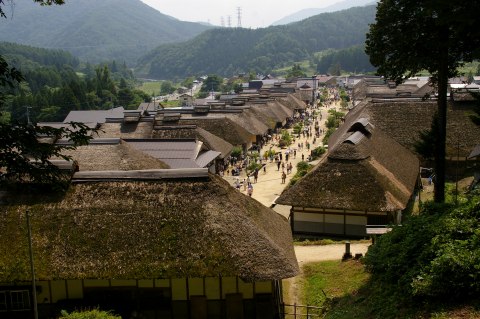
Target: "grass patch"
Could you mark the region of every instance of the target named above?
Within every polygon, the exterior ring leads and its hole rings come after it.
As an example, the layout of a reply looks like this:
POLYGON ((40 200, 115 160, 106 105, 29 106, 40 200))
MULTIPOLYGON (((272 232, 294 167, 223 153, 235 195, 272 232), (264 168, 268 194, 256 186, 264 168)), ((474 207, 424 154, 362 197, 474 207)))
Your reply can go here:
MULTIPOLYGON (((339 244, 345 244, 346 240, 345 239, 331 238, 302 238, 296 237, 298 238, 294 238, 294 245, 299 246, 313 246, 339 244)), ((371 239, 361 239, 359 240, 348 240, 348 241, 352 244, 357 243, 371 243, 371 239)))
POLYGON ((144 82, 139 86, 137 87, 138 89, 143 91, 150 95, 158 95, 160 94, 160 90, 161 82, 163 81, 146 81, 148 82, 144 82))

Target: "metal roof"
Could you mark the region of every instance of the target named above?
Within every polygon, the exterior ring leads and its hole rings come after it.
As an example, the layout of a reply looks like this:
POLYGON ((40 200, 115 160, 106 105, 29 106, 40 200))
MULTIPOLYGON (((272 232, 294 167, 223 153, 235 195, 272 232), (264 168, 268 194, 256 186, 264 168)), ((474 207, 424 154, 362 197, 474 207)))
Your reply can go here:
POLYGON ((91 123, 105 123, 107 118, 116 118, 120 119, 124 117, 124 107, 117 107, 109 110, 99 110, 77 111, 70 111, 66 118, 64 119, 64 123, 70 122, 91 123))
POLYGON ((360 142, 365 136, 362 132, 358 131, 356 131, 346 139, 345 139, 344 143, 349 142, 356 145, 360 143, 360 142))
POLYGON ((202 168, 205 167, 219 156, 221 155, 221 152, 211 151, 207 151, 198 156, 196 160, 197 165, 202 168))
POLYGON ((480 155, 480 144, 479 144, 477 145, 476 145, 474 149, 472 151, 468 157, 468 159, 474 158, 475 157, 479 157, 480 155))

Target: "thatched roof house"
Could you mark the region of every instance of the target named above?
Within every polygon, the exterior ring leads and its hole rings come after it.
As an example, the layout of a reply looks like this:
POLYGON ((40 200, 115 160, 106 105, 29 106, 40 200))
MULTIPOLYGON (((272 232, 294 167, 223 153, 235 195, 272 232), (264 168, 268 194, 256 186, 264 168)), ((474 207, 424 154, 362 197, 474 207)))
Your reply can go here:
POLYGON ((135 149, 126 142, 122 140, 113 138, 114 139, 104 139, 104 143, 98 143, 94 142, 85 146, 80 146, 73 150, 67 150, 63 153, 72 157, 77 163, 80 171, 105 170, 118 170, 123 171, 147 169, 164 169, 170 167, 165 163, 149 155, 135 149))
POLYGON ((345 124, 346 129, 334 139, 330 140, 328 156, 303 178, 294 185, 283 192, 275 203, 292 206, 291 218, 294 233, 316 233, 353 236, 366 236, 366 224, 376 224, 383 225, 394 222, 398 222, 401 217, 400 212, 406 208, 414 191, 418 175, 419 163, 417 157, 370 123, 367 117, 345 124))
POLYGON ((296 276, 298 269, 288 224, 285 218, 237 191, 221 178, 201 169, 187 171, 157 170, 121 172, 80 172, 75 175, 73 184, 66 194, 49 198, 15 195, 2 197, 2 201, 9 204, 3 207, 0 216, 0 283, 9 294, 22 289, 28 297, 30 274, 24 212, 29 209, 31 213, 32 237, 37 283, 37 292, 40 310, 51 316, 55 303, 83 299, 82 305, 104 305, 123 315, 130 315, 131 311, 151 311, 172 316, 179 311, 188 311, 189 307, 201 306, 205 313, 233 305, 225 301, 235 297, 234 305, 244 307, 243 302, 255 305, 246 316, 254 318, 256 306, 267 311, 269 315, 260 317, 273 319, 282 296, 276 293, 281 279, 296 276), (154 297, 161 301, 142 306, 144 299, 154 297), (207 300, 214 300, 219 305, 207 309, 207 300), (120 290, 127 294, 118 300, 120 290), (202 300, 195 299, 198 295, 204 295, 202 300), (259 292, 263 297, 257 300, 259 292))

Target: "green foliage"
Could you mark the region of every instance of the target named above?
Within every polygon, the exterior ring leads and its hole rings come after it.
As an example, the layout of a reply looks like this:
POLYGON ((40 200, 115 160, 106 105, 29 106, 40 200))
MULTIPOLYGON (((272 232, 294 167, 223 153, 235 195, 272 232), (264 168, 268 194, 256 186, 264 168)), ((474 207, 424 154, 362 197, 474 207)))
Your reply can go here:
POLYGON ((293 133, 295 134, 299 134, 301 133, 303 128, 303 124, 301 123, 296 123, 293 128, 293 133))
POLYGON ((94 310, 82 311, 76 311, 69 313, 67 311, 63 310, 61 312, 61 317, 58 318, 60 319, 121 319, 121 317, 119 316, 114 315, 112 312, 108 311, 102 311, 95 309, 94 310))
POLYGON ((217 75, 213 74, 211 74, 204 80, 200 90, 202 92, 208 92, 215 91, 213 92, 222 91, 223 82, 223 78, 217 75))
POLYGON ((172 94, 176 89, 171 81, 162 81, 160 87, 160 94, 163 95, 172 94))
POLYGON ((322 142, 324 145, 328 145, 328 141, 331 135, 335 132, 336 128, 328 128, 326 132, 325 131, 325 136, 323 137, 322 142))
POLYGON ((166 43, 185 41, 212 27, 204 24, 181 21, 165 15, 139 1, 122 0, 88 1, 66 1, 67 5, 56 8, 43 8, 31 1, 16 0, 12 11, 6 4, 6 21, 2 22, 2 32, 0 39, 5 41, 25 43, 41 47, 48 47, 67 48, 71 53, 85 61, 93 63, 99 63, 109 60, 126 61, 130 66, 135 64, 138 58, 161 44, 166 43))
POLYGON ((336 111, 337 110, 331 109, 328 111, 329 115, 330 116, 328 116, 325 124, 328 129, 335 129, 339 127, 341 122, 341 120, 345 115, 345 113, 336 111))
POLYGON ((232 157, 236 157, 238 159, 241 155, 243 152, 242 148, 239 146, 235 146, 232 148, 231 155, 232 157))
POLYGON ((320 146, 312 150, 312 160, 318 159, 318 158, 326 152, 326 149, 324 147, 320 146))
POLYGON ((331 50, 326 54, 319 56, 315 56, 314 60, 317 65, 317 72, 321 74, 328 73, 334 75, 340 75, 340 71, 342 70, 353 73, 365 73, 375 71, 375 69, 369 61, 369 57, 365 53, 365 45, 359 45, 339 50, 331 50))
POLYGON ((376 244, 370 247, 365 259, 366 266, 372 274, 373 278, 386 284, 394 284, 397 297, 405 300, 409 300, 415 297, 432 298, 445 297, 462 299, 480 295, 480 198, 477 197, 468 202, 455 207, 451 205, 429 204, 425 205, 420 215, 411 217, 401 226, 395 227, 391 232, 381 236, 376 244))
POLYGON ((297 163, 297 171, 294 176, 293 175, 291 179, 289 185, 294 185, 297 181, 308 173, 313 167, 313 166, 304 161, 301 161, 297 163))
POLYGON ((231 28, 218 28, 204 32, 195 38, 181 44, 170 44, 160 46, 139 60, 139 67, 152 77, 162 78, 183 77, 193 74, 208 74, 215 73, 224 76, 229 76, 240 71, 253 71, 257 73, 269 74, 272 70, 286 67, 290 68, 293 63, 305 60, 309 60, 314 53, 330 48, 338 49, 363 44, 369 23, 373 22, 375 6, 353 8, 339 12, 326 13, 289 25, 255 29, 231 28))
POLYGON ((1 183, 18 182, 31 182, 41 184, 53 184, 62 180, 64 176, 60 170, 49 161, 53 157, 58 157, 67 160, 71 160, 71 157, 61 154, 66 150, 74 149, 78 146, 88 144, 88 141, 94 137, 89 134, 97 130, 88 128, 85 124, 71 122, 71 127, 59 128, 33 126, 26 124, 17 124, 13 125, 0 123, 0 166, 3 169, 0 176, 1 183), (38 136, 61 137, 71 141, 73 145, 68 145, 45 143, 39 141, 38 136))
POLYGON ((286 130, 282 130, 281 133, 279 144, 280 147, 283 147, 291 145, 292 141, 292 137, 288 131, 286 130))
POLYGON ((306 73, 302 70, 299 64, 294 64, 290 70, 288 72, 286 76, 288 78, 305 77, 306 77, 306 73))

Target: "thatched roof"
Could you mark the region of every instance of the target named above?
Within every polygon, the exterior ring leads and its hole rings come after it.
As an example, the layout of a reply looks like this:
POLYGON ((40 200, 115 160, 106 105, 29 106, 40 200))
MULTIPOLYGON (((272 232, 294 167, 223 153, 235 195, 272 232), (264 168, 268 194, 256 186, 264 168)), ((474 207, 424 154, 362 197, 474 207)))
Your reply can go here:
POLYGON ((145 169, 160 169, 169 168, 169 166, 163 162, 155 158, 137 150, 136 150, 123 141, 119 141, 119 144, 92 144, 85 146, 80 146, 75 149, 77 150, 68 150, 64 151, 64 155, 70 155, 78 163, 80 171, 101 170, 119 170, 123 171, 145 169))
POLYGON ((287 97, 278 99, 280 103, 281 103, 286 106, 292 111, 297 110, 302 110, 306 109, 306 104, 300 98, 298 94, 288 94, 287 97))
POLYGON ((351 131, 347 131, 330 149, 328 156, 303 178, 293 186, 283 192, 276 202, 285 205, 315 208, 383 212, 401 210, 405 208, 412 194, 418 176, 419 162, 415 156, 380 130, 369 127, 369 130, 359 130, 358 126, 351 131))
POLYGON ((249 109, 245 109, 240 113, 231 113, 226 115, 231 119, 237 124, 241 126, 251 134, 254 135, 263 135, 268 132, 269 127, 264 123, 258 119, 254 112, 249 109))
POLYGON ((195 125, 211 133, 212 134, 220 137, 229 143, 233 145, 238 145, 247 144, 251 142, 253 134, 250 133, 244 128, 238 124, 232 119, 224 116, 220 117, 199 117, 183 118, 179 121, 178 125, 195 125))
POLYGON ((151 138, 153 129, 153 122, 146 122, 124 123, 107 123, 102 124, 98 133, 100 137, 109 137, 132 138, 151 138))
MULTIPOLYGON (((413 145, 419 138, 419 133, 424 130, 429 130, 433 116, 438 107, 436 102, 385 102, 381 103, 369 103, 365 108, 364 112, 370 115, 370 120, 374 125, 382 130, 401 144, 415 152, 413 145)), ((447 112, 447 148, 446 146, 447 157, 456 157, 459 150, 460 157, 467 157, 475 145, 480 144, 480 127, 477 126, 470 120, 469 115, 472 111, 471 106, 468 106, 450 103, 447 112)))
POLYGON ((199 127, 192 126, 190 127, 184 127, 166 126, 159 129, 153 131, 152 138, 171 139, 181 139, 192 138, 197 139, 203 142, 205 149, 217 151, 221 153, 220 158, 224 158, 228 156, 233 149, 233 145, 221 138, 199 127))
POLYGON ((31 220, 34 257, 37 278, 41 280, 56 279, 144 279, 177 277, 238 276, 247 280, 267 280, 293 277, 299 272, 293 248, 289 225, 286 219, 253 199, 238 192, 220 177, 210 175, 202 178, 171 179, 151 181, 132 181, 88 182, 73 184, 67 193, 60 198, 29 198, 30 206, 23 206, 27 199, 17 195, 3 199, 10 202, 10 206, 3 206, 0 218, 0 281, 5 282, 30 280, 30 273, 25 223, 25 209, 29 209, 32 214, 31 220))

